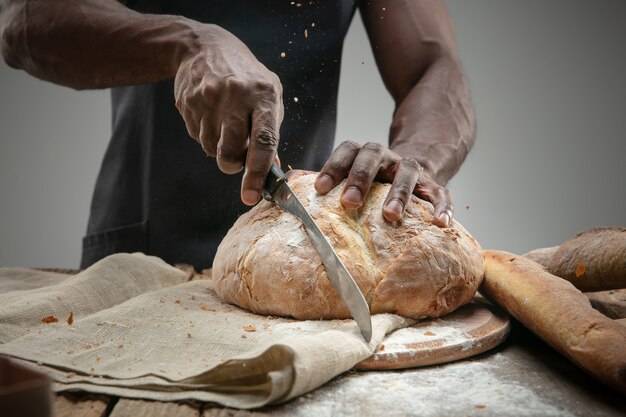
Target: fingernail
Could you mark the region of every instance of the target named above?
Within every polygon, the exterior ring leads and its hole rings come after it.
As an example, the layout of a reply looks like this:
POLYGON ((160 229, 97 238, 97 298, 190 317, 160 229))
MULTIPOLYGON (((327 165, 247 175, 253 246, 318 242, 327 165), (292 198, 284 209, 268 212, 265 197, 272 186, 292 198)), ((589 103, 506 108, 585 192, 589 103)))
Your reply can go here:
POLYGON ((332 178, 328 175, 327 174, 323 174, 317 178, 315 185, 316 190, 320 193, 324 194, 329 192, 332 188, 333 186, 333 182, 332 178))
POLYGON ((259 194, 257 191, 251 190, 244 190, 242 194, 242 198, 243 202, 247 205, 254 205, 258 202, 259 198, 259 194))
POLYGON ((387 216, 390 220, 400 220, 402 216, 403 206, 401 202, 397 199, 393 199, 386 205, 384 209, 387 216))
POLYGON ((450 223, 450 216, 445 212, 441 214, 438 219, 438 225, 439 225, 443 227, 449 227, 450 223))
POLYGON ((355 187, 349 187, 343 194, 342 198, 342 202, 349 208, 355 208, 361 206, 362 198, 361 193, 359 189, 355 187))

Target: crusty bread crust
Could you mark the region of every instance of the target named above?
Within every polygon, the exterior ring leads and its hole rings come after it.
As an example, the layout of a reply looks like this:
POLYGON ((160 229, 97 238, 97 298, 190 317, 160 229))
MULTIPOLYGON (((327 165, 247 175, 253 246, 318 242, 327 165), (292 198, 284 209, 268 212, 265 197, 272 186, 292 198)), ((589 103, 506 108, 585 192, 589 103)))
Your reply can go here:
POLYGON ((599 291, 626 288, 626 228, 616 227, 599 227, 580 233, 559 246, 550 248, 538 249, 523 255, 541 264, 552 274, 567 280, 582 291, 599 291))
POLYGON ((485 251, 485 277, 480 289, 481 293, 500 305, 532 331, 593 376, 612 387, 626 393, 626 327, 614 322, 592 308, 587 298, 570 283, 545 271, 543 266, 529 259, 501 251, 485 251))
MULTIPOLYGON (((382 215, 382 206, 390 185, 374 183, 364 205, 358 209, 346 209, 339 203, 341 184, 324 197, 316 193, 313 186, 315 174, 290 179, 290 185, 327 237, 362 291, 373 313, 394 313, 413 318, 436 317, 445 314, 470 301, 479 285, 484 271, 481 248, 463 227, 454 221, 451 228, 439 228, 433 224, 432 205, 413 196, 400 223, 387 222, 382 215)), ((291 316, 300 319, 322 319, 351 318, 329 280, 320 259, 299 221, 270 203, 263 201, 238 219, 219 247, 213 265, 213 275, 216 292, 226 301, 260 314, 291 316)))

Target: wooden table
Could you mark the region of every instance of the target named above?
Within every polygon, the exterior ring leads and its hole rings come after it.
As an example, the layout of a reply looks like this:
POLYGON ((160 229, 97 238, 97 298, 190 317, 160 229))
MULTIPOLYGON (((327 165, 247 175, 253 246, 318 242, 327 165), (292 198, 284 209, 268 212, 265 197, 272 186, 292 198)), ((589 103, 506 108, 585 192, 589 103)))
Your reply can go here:
POLYGON ((284 404, 251 411, 229 409, 211 404, 189 403, 165 403, 109 397, 96 397, 85 394, 58 394, 54 405, 56 417, 120 417, 124 416, 141 417, 211 417, 312 416, 316 417, 367 416, 626 416, 626 397, 596 382, 520 325, 514 321, 511 335, 500 347, 471 359, 443 365, 400 371, 374 372, 347 372, 314 391, 284 404))

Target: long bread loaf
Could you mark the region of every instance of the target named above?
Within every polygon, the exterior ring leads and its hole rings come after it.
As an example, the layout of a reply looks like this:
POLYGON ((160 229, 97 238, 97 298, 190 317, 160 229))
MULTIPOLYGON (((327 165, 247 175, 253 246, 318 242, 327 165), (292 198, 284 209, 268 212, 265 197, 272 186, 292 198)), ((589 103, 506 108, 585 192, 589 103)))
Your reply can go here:
POLYGON ((611 387, 626 393, 626 327, 614 322, 592 308, 587 298, 570 283, 545 271, 541 265, 529 259, 501 251, 484 251, 485 276, 480 289, 483 294, 500 305, 532 331, 587 372, 611 387))
POLYGON ((626 288, 626 228, 614 227, 599 227, 578 234, 559 246, 534 250, 524 255, 524 256, 541 264, 551 273, 569 281, 577 288, 583 291, 599 291, 626 288))

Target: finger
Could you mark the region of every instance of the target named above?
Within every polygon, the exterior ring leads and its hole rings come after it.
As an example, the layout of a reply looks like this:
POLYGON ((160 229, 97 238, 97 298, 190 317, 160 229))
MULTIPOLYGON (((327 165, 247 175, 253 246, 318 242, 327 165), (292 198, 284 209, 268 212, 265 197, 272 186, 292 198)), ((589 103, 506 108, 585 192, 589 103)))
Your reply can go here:
POLYGON ((381 145, 377 143, 368 143, 363 146, 354 160, 343 190, 341 200, 344 206, 348 208, 357 208, 361 206, 368 193, 384 159, 386 149, 381 145))
POLYGON ((235 174, 242 170, 245 163, 248 141, 250 130, 250 121, 247 113, 233 113, 226 117, 222 125, 221 136, 217 148, 217 164, 219 169, 226 174, 235 174))
POLYGON ((182 117, 184 121, 188 132, 191 138, 198 140, 200 133, 200 128, 201 114, 193 111, 186 107, 183 107, 180 111, 182 117))
POLYGON ((344 141, 335 149, 326 163, 318 175, 314 186, 317 192, 321 194, 325 194, 332 190, 336 185, 346 178, 354 161, 360 150, 360 145, 352 141, 344 141))
POLYGON ((279 141, 279 127, 280 123, 273 109, 269 111, 255 111, 252 116, 252 125, 251 132, 246 159, 245 170, 242 182, 242 188, 241 197, 243 202, 248 205, 253 205, 258 202, 265 180, 275 156, 279 141))
POLYGON ((383 215, 387 220, 394 221, 400 221, 406 207, 418 181, 422 168, 414 159, 403 159, 398 162, 395 176, 390 190, 383 205, 383 215))
POLYGON ((433 204, 434 208, 434 216, 433 223, 440 227, 449 227, 452 221, 454 209, 449 191, 444 187, 438 184, 426 174, 422 174, 416 187, 415 194, 425 199, 433 204))
POLYGON ((215 157, 217 150, 217 144, 219 140, 220 131, 219 127, 222 123, 217 124, 212 115, 205 113, 200 120, 199 141, 205 153, 209 156, 215 157))

